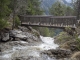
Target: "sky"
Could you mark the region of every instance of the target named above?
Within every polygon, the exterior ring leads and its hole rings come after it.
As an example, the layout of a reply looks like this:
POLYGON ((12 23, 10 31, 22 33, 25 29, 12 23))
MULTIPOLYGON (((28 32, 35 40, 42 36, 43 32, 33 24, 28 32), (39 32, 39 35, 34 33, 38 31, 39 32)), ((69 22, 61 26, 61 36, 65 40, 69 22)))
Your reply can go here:
POLYGON ((71 3, 71 0, 65 0, 70 3, 71 3))

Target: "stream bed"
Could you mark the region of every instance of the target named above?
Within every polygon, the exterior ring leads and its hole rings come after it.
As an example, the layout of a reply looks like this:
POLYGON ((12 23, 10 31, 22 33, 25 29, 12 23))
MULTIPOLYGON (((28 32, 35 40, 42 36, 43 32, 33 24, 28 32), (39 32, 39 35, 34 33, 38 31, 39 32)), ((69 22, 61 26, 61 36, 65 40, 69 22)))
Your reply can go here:
MULTIPOLYGON (((51 58, 47 55, 46 54, 42 54, 40 53, 46 50, 53 49, 55 49, 60 46, 54 43, 54 39, 50 37, 46 37, 40 36, 40 37, 42 41, 42 43, 40 43, 37 45, 32 46, 24 45, 26 46, 17 45, 13 46, 12 49, 4 51, 0 53, 0 60, 18 60, 13 58, 21 57, 20 58, 21 60, 57 60, 55 58, 51 58), (22 56, 22 59, 21 58, 22 56), (23 57, 24 57, 24 58, 23 59, 23 57)), ((19 43, 26 44, 28 43, 24 41, 20 41, 21 42, 19 43)))

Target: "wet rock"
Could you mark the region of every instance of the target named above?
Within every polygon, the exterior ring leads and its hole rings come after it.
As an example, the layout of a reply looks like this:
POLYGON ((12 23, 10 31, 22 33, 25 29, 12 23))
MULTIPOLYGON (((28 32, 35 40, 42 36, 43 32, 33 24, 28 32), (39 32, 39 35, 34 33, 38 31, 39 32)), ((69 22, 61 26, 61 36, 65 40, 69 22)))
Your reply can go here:
POLYGON ((44 59, 37 57, 29 56, 27 57, 18 57, 11 59, 14 60, 44 60, 44 59))
POLYGON ((0 50, 1 52, 9 50, 10 50, 14 47, 13 46, 19 47, 17 46, 28 46, 28 43, 24 41, 11 41, 4 43, 0 43, 0 50))
POLYGON ((60 49, 52 50, 54 49, 50 50, 49 50, 44 53, 47 54, 51 57, 55 57, 59 59, 60 58, 65 58, 70 57, 70 56, 72 52, 70 50, 60 49))
POLYGON ((11 59, 13 60, 27 60, 29 58, 21 57, 17 57, 15 58, 11 59))

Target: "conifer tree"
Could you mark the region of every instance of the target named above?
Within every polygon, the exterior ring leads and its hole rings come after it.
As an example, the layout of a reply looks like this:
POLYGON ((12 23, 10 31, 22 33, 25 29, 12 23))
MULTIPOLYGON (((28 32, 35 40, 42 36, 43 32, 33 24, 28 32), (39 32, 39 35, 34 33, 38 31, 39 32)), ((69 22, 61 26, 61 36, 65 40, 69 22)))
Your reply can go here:
POLYGON ((7 16, 10 12, 11 11, 9 7, 7 6, 10 4, 10 0, 0 0, 0 19, 1 19, 7 16))

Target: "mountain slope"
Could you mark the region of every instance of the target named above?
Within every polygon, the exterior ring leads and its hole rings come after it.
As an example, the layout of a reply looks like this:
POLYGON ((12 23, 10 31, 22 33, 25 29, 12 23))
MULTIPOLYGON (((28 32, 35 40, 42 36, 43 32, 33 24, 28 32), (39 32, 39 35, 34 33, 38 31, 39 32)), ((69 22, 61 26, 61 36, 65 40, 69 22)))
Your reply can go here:
POLYGON ((53 4, 57 1, 61 1, 60 2, 69 6, 71 6, 71 4, 65 0, 40 0, 42 1, 41 6, 41 7, 45 12, 46 15, 50 14, 49 13, 49 9, 52 5, 53 4))

